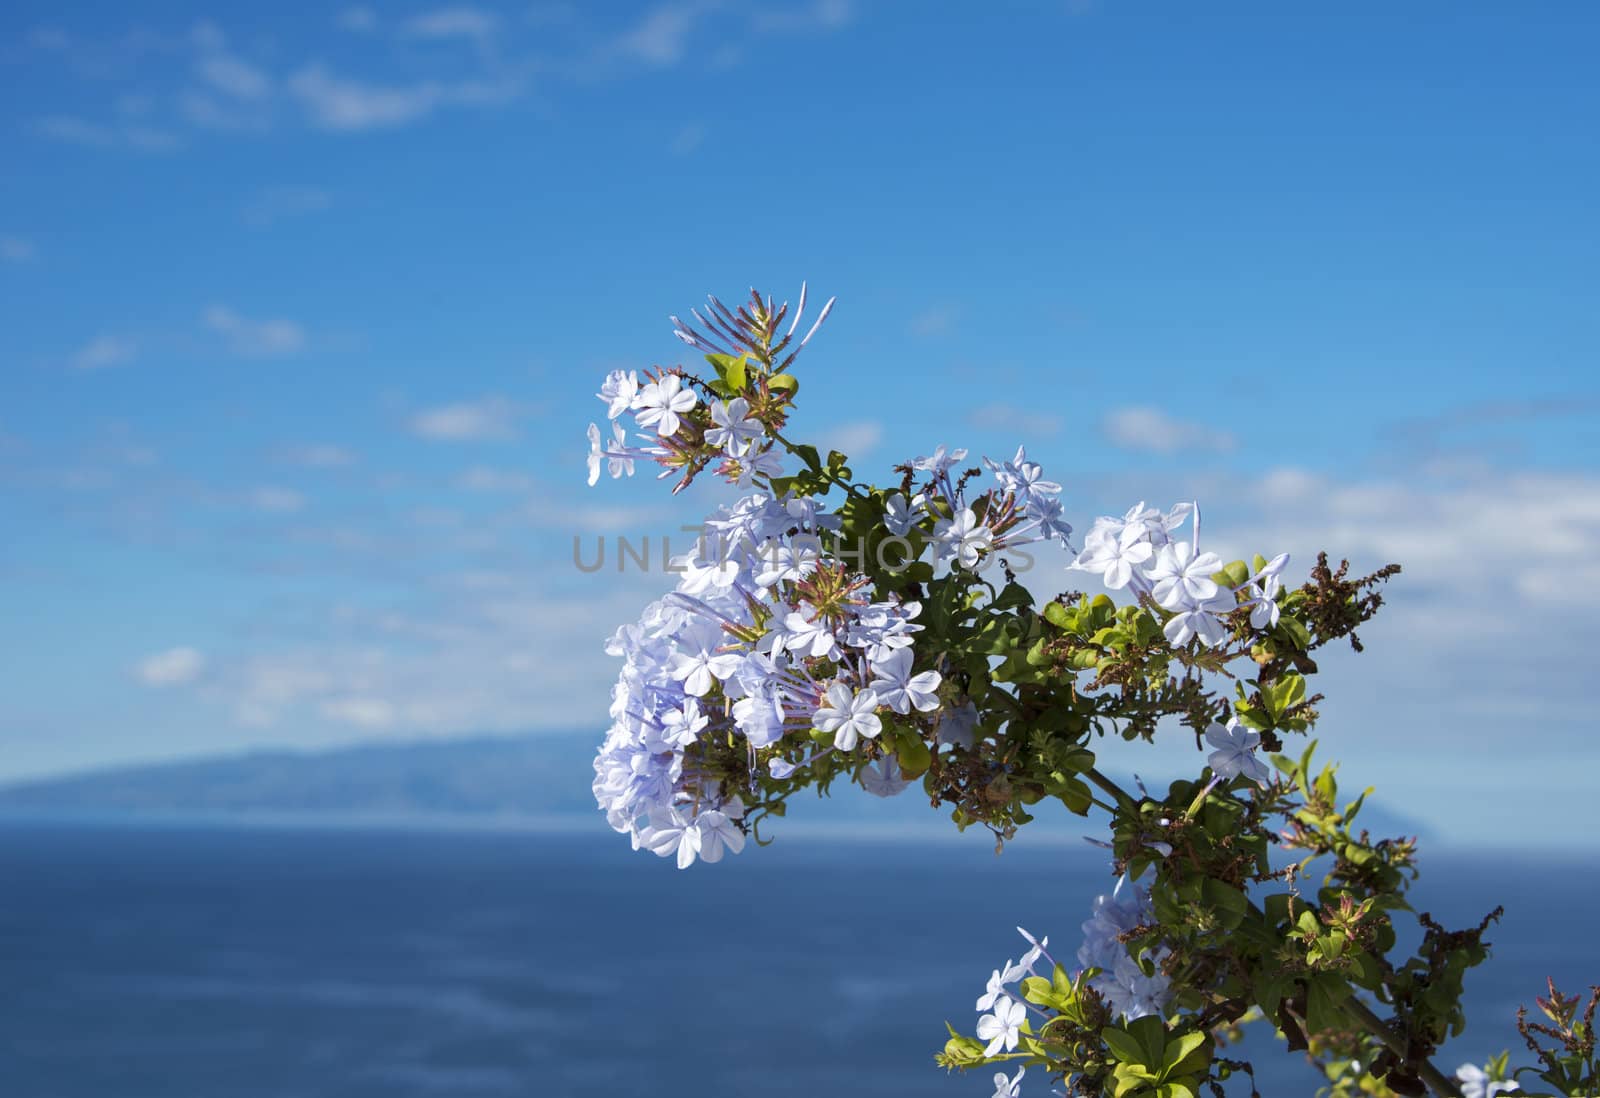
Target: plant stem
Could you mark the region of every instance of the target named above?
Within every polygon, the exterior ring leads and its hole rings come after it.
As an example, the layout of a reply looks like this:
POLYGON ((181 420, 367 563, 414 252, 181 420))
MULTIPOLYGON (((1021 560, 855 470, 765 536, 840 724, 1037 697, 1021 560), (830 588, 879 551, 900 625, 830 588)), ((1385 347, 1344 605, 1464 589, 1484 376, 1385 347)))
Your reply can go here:
POLYGON ((865 494, 854 485, 837 477, 818 461, 809 460, 799 452, 799 448, 775 430, 768 428, 770 436, 783 445, 790 454, 801 458, 812 471, 841 488, 850 496, 865 499, 865 494))
MULTIPOLYGON (((1375 1036, 1405 1062, 1410 1063, 1403 1043, 1388 1028, 1381 1018, 1358 999, 1352 997, 1343 1004, 1345 1009, 1367 1030, 1375 1036)), ((1422 1079, 1439 1098, 1461 1098, 1461 1091, 1451 1079, 1446 1076, 1426 1058, 1414 1064, 1422 1079)))
POLYGON ((1085 776, 1114 798, 1122 808, 1132 810, 1137 807, 1138 801, 1114 782, 1101 773, 1095 768, 1091 767, 1084 772, 1085 776))

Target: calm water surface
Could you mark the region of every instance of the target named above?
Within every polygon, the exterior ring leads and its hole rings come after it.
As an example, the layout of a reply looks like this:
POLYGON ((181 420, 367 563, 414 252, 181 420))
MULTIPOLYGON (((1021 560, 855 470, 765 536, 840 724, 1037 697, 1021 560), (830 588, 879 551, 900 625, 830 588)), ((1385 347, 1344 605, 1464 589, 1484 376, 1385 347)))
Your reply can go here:
MULTIPOLYGON (((707 1096, 928 1098, 990 1094, 986 1073, 949 1077, 931 1063, 947 1017, 968 1030, 989 969, 1020 952, 1017 922, 1074 950, 1089 901, 1111 883, 1093 850, 1016 846, 997 860, 982 843, 873 845, 789 839, 722 864, 681 872, 612 838, 498 833, 6 826, 0 829, 0 1089, 5 1098, 326 1098, 707 1096)), ((1572 983, 1600 981, 1600 950, 1591 933, 1597 866, 1500 855, 1487 859, 1439 854, 1427 858, 1419 905, 1456 924, 1506 901, 1492 961, 1469 984, 1475 1027, 1443 1057, 1451 1065, 1512 1043, 1511 1014, 1553 974, 1572 983)), ((1317 1076, 1265 1042, 1256 1058, 1267 1097, 1313 1094, 1317 1076)))

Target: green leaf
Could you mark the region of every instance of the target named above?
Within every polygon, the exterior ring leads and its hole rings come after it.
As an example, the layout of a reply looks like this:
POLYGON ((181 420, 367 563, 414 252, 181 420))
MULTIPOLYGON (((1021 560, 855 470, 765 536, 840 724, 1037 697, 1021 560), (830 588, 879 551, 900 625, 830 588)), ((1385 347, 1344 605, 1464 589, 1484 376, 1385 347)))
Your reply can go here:
POLYGON ((1348 1024, 1340 1005, 1344 997, 1348 996, 1349 990, 1342 977, 1331 974, 1322 974, 1312 978, 1309 984, 1307 1000, 1307 1025, 1313 1035, 1343 1028, 1348 1024))
MULTIPOLYGON (((1101 1033, 1101 1037, 1107 1048, 1120 1063, 1135 1066, 1146 1066, 1147 1054, 1140 1041, 1124 1030, 1114 1027, 1105 1027, 1101 1033)), ((1154 1063, 1159 1063, 1159 1058, 1155 1058, 1154 1063)))
POLYGON ((1242 892, 1224 882, 1208 877, 1203 880, 1200 891, 1203 902, 1217 911, 1224 928, 1230 931, 1238 926, 1248 911, 1248 900, 1242 892))
POLYGON ((769 390, 773 392, 789 392, 791 402, 799 387, 799 380, 792 375, 785 373, 769 375, 766 380, 769 390))
POLYGON ((1160 1065, 1163 1061, 1166 1041, 1165 1023, 1158 1015, 1147 1015, 1126 1023, 1126 1028, 1140 1044, 1145 1054, 1144 1062, 1152 1066, 1160 1065))
POLYGON ((1163 1067, 1170 1073, 1191 1054, 1206 1044, 1207 1036, 1202 1032, 1189 1032, 1176 1037, 1168 1044, 1163 1061, 1163 1067))

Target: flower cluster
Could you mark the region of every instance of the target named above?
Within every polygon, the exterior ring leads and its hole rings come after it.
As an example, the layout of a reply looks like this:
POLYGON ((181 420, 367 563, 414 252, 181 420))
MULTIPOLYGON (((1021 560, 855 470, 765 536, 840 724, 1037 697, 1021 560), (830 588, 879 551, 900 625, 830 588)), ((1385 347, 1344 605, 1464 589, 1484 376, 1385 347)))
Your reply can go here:
POLYGON ((1096 968, 1101 971, 1090 982, 1117 1015, 1129 1020, 1163 1012, 1171 999, 1170 981, 1159 969, 1166 951, 1159 947, 1136 956, 1123 941, 1124 936, 1152 921, 1152 907, 1149 892, 1121 877, 1110 895, 1095 897, 1091 918, 1082 924, 1084 940, 1076 955, 1082 968, 1096 968))
MULTIPOLYGON (((612 726, 595 762, 595 795, 614 829, 633 835, 635 843, 687 866, 697 858, 712 862, 744 845, 743 804, 734 783, 748 784, 762 762, 774 778, 786 779, 811 760, 804 752, 851 752, 880 736, 887 713, 902 721, 932 721, 941 707, 939 670, 917 670, 913 641, 921 606, 892 597, 875 602, 864 594, 865 580, 828 554, 825 539, 839 521, 812 500, 756 493, 711 515, 695 551, 673 562, 681 574, 676 591, 651 605, 637 624, 619 629, 606 649, 625 661, 611 700, 612 726), (743 743, 743 760, 717 758, 711 747, 729 742, 730 734, 743 743)), ((892 760, 880 758, 877 766, 864 768, 860 780, 871 792, 889 796, 906 786, 892 760)))
POLYGON ((1200 551, 1200 511, 1197 503, 1183 503, 1164 513, 1139 502, 1122 517, 1103 516, 1096 519, 1085 539, 1085 547, 1069 567, 1094 574, 1111 590, 1129 589, 1138 599, 1150 599, 1172 614, 1163 627, 1166 637, 1176 647, 1197 638, 1208 647, 1220 647, 1229 635, 1224 618, 1239 607, 1241 594, 1251 609, 1251 626, 1257 629, 1269 628, 1278 622, 1282 573, 1290 557, 1281 553, 1238 586, 1223 586, 1214 577, 1224 566, 1218 554, 1200 551), (1183 542, 1172 535, 1193 515, 1192 538, 1183 542))
POLYGON ((921 490, 893 493, 885 499, 884 527, 899 538, 919 530, 934 548, 936 564, 975 570, 983 560, 1005 550, 1040 541, 1057 540, 1066 547, 1073 528, 1065 521, 1060 484, 1045 479, 1041 465, 1028 459, 1022 446, 1010 461, 1000 462, 983 457, 996 485, 969 498, 967 477, 950 475, 969 454, 965 449, 948 450, 941 444, 932 455, 918 457, 904 467, 910 475, 924 474, 926 478, 921 490))
MULTIPOLYGON (((1056 484, 1025 453, 964 468, 968 451, 943 447, 896 468, 903 478, 889 488, 856 482, 845 455, 791 443, 784 435, 800 383, 789 371, 833 304, 797 339, 806 293, 793 311, 755 293, 737 310, 715 299, 674 334, 706 357, 701 377, 680 366, 609 374, 598 389, 610 427, 589 426, 589 482, 632 475, 641 460, 679 477, 675 492, 708 470, 748 492, 710 516, 695 551, 676 559, 677 585, 607 643, 624 664, 612 694, 611 725, 594 763, 594 793, 612 828, 682 867, 739 852, 791 793, 844 779, 877 796, 897 796, 914 782, 962 828, 981 825, 1003 843, 1050 801, 1080 815, 1106 811, 1119 885, 1095 900, 1072 974, 1026 931, 1027 953, 993 972, 977 1006, 976 1037, 952 1032, 938 1063, 963 1070, 1000 1063, 993 1098, 1019 1098, 1025 1073, 1063 1082, 1068 1093, 1143 1098, 1193 1098, 1253 1069, 1220 1053, 1243 1022, 1265 1017, 1322 1064, 1337 1096, 1376 1092, 1493 1098, 1516 1089, 1504 1057, 1446 1078, 1429 1059, 1465 1023, 1459 1002, 1463 974, 1486 958, 1488 924, 1452 932, 1422 914, 1423 942, 1409 960, 1396 953, 1393 921, 1406 911, 1414 844, 1353 828, 1363 797, 1341 803, 1332 767, 1283 753, 1285 736, 1307 732, 1317 719, 1313 652, 1363 626, 1383 602, 1376 589, 1398 565, 1356 579, 1321 556, 1303 586, 1284 588, 1287 555, 1228 562, 1202 547, 1198 503, 1096 519, 1077 551, 1056 484), (1122 788, 1097 766, 1101 738, 1152 741, 1177 722, 1204 736, 1210 777, 1174 780, 1164 797, 1122 788), (1017 578, 1008 550, 1054 540, 1075 554, 1070 566, 1131 599, 1066 592, 1042 604, 1017 578), (1329 866, 1320 888, 1307 888, 1315 859, 1329 866), (1305 857, 1282 868, 1273 847, 1305 857), (1005 560, 1004 582, 980 573, 1005 560)), ((1594 1001, 1583 1016, 1551 987, 1547 1025, 1518 1025, 1561 1094, 1595 1093, 1594 1001)))

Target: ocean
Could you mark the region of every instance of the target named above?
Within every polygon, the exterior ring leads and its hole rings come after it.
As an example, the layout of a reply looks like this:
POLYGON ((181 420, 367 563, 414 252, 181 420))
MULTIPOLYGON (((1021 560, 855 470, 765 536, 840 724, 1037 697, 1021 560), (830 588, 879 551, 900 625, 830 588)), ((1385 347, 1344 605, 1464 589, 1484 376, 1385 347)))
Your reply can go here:
MULTIPOLYGON (((0 825, 0 1094, 7 1098, 620 1098, 930 1097, 990 1094, 992 1070, 952 1076, 932 1064, 948 1018, 970 1033, 988 972, 1022 951, 1018 922, 1072 955, 1092 897, 1112 884, 1098 851, 1083 847, 1016 844, 998 859, 983 841, 877 843, 788 837, 720 864, 682 872, 610 835, 476 831, 0 825)), ((1514 1008, 1542 991, 1547 973, 1573 986, 1600 981, 1600 950, 1591 919, 1600 885, 1594 860, 1425 852, 1416 906, 1458 925, 1503 902, 1508 916, 1491 934, 1495 957, 1469 979, 1470 1029, 1439 1058, 1446 1069, 1515 1044, 1514 1008)), ((1265 1096, 1314 1094, 1318 1075, 1261 1033, 1250 1044, 1265 1096)))

